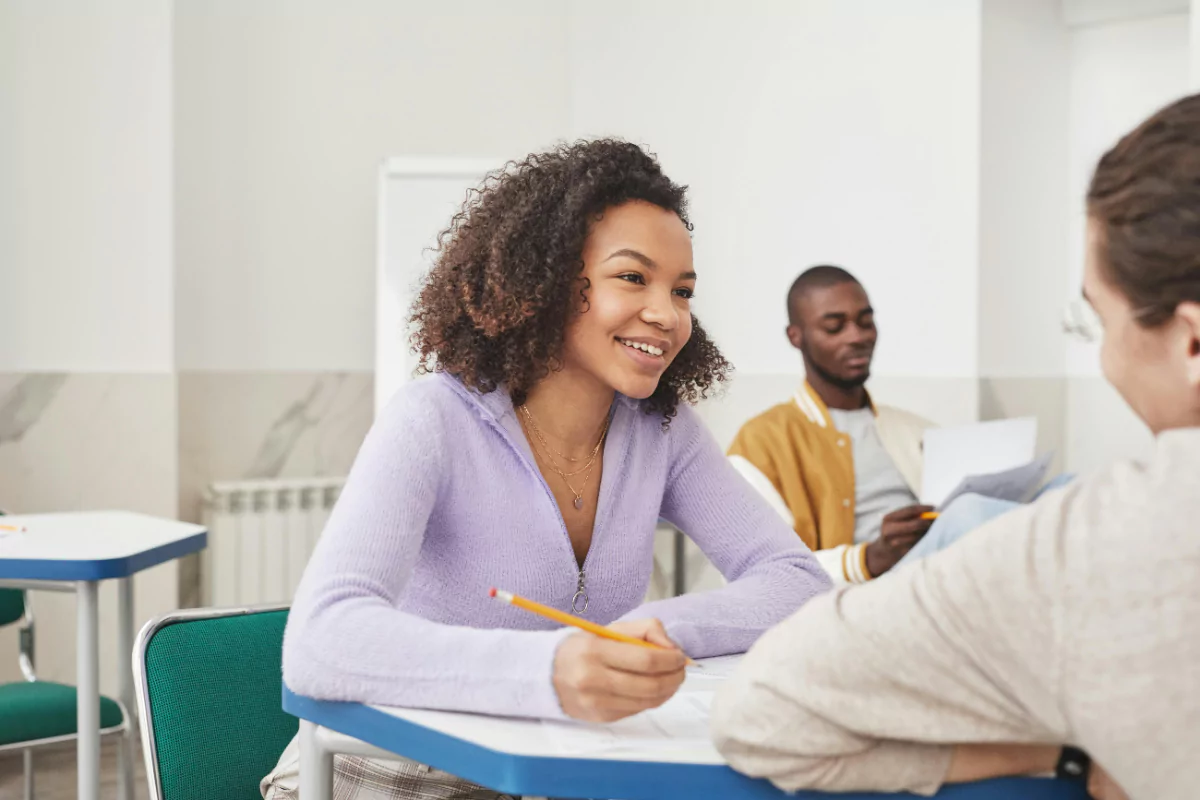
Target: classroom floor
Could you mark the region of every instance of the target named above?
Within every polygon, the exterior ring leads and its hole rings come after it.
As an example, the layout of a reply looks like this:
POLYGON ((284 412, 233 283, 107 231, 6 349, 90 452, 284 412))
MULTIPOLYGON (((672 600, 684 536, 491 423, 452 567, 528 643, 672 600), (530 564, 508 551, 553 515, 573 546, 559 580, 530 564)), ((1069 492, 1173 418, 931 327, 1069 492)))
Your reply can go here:
MULTIPOLYGON (((77 796, 76 752, 74 743, 40 748, 35 754, 35 800, 74 800, 77 796)), ((23 796, 23 757, 18 753, 0 753, 0 797, 4 800, 21 800, 23 796)), ((117 800, 117 742, 108 736, 101 744, 101 800, 117 800)), ((148 800, 148 791, 139 743, 135 743, 134 762, 135 782, 133 800, 148 800)))

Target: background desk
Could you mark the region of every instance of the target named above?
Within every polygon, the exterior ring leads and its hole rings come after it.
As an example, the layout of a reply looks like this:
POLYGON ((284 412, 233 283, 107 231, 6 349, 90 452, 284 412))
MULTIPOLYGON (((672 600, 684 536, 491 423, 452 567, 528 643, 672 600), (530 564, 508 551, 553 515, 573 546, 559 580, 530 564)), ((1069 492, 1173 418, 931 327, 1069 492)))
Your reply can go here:
MULTIPOLYGON (((0 586, 29 589, 72 591, 77 595, 78 800, 99 800, 99 729, 98 582, 108 579, 117 579, 119 599, 119 658, 120 698, 131 726, 135 707, 131 664, 134 628, 132 576, 137 572, 203 549, 207 545, 204 527, 122 511, 105 511, 55 514, 6 516, 0 520, 5 526, 25 527, 25 533, 0 533, 0 586)), ((121 743, 121 782, 126 798, 132 788, 131 760, 127 741, 121 743)))
MULTIPOLYGON (((675 797, 690 800, 735 800, 757 798, 833 798, 859 800, 900 795, 799 793, 790 796, 764 781, 744 777, 722 763, 699 754, 652 752, 644 758, 626 752, 610 757, 562 757, 546 729, 535 721, 499 719, 467 714, 380 708, 360 704, 317 701, 297 695, 284 687, 283 708, 301 719, 301 797, 305 800, 331 800, 333 753, 386 757, 391 752, 511 795, 571 798, 607 798, 623 800, 664 800, 675 797)), ((1081 785, 1039 779, 1011 778, 945 788, 937 797, 946 800, 1086 800, 1081 785)))

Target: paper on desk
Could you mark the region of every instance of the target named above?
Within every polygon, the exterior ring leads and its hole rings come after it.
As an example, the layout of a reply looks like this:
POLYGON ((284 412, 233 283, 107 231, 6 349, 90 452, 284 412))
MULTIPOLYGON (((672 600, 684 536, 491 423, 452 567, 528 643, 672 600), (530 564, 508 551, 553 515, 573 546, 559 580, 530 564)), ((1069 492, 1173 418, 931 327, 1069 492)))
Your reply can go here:
POLYGON ((702 660, 702 668, 688 668, 687 673, 689 679, 723 680, 732 676, 743 655, 732 655, 708 658, 702 660))
POLYGON ((1042 484, 1054 453, 1050 452, 1029 463, 1012 469, 986 475, 977 475, 965 477, 938 507, 943 508, 961 495, 971 493, 993 498, 1019 503, 1028 500, 1042 484))
POLYGON ((660 755, 670 753, 673 758, 706 763, 718 763, 722 760, 712 743, 709 728, 710 707, 716 690, 726 681, 743 656, 736 655, 702 660, 703 670, 689 669, 684 684, 672 698, 659 707, 607 725, 549 721, 541 723, 549 728, 561 754, 571 756, 653 753, 660 755))
POLYGON ((697 749, 707 752, 711 747, 708 721, 713 692, 681 691, 661 706, 606 725, 595 725, 547 722, 542 724, 554 726, 553 737, 563 755, 581 755, 610 753, 614 751, 644 752, 648 750, 678 750, 697 749))
POLYGON ((921 499, 925 504, 942 507, 965 479, 993 475, 1028 465, 1033 461, 1036 446, 1037 422, 1035 418, 1029 417, 944 428, 931 428, 924 433, 923 456, 924 461, 921 499))

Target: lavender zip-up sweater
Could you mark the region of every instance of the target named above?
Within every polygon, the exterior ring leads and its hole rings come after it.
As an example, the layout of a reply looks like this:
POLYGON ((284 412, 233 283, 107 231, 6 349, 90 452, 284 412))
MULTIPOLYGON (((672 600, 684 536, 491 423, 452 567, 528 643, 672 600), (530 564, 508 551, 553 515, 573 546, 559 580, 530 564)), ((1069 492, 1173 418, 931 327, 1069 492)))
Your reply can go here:
MULTIPOLYGON (((551 679, 554 650, 571 630, 488 597, 493 585, 568 611, 581 577, 561 514, 534 460, 508 394, 501 389, 482 396, 443 374, 407 383, 379 416, 363 445, 296 594, 284 641, 284 679, 293 691, 321 699, 547 718, 563 716, 551 679)), ((831 584, 800 539, 734 470, 691 407, 682 407, 665 432, 660 415, 646 414, 637 401, 618 395, 607 439, 593 537, 583 568, 590 620, 605 624, 623 618, 658 617, 674 640, 693 658, 745 651, 765 631, 831 584), (688 534, 730 582, 720 589, 641 605, 652 571, 653 532, 660 515, 688 534)))

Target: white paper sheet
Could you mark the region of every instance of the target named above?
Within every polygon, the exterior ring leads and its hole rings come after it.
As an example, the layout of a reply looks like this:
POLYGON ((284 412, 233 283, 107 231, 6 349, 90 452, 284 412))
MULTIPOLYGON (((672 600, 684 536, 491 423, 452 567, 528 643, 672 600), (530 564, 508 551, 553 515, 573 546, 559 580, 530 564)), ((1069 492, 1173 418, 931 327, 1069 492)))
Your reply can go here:
POLYGON ((710 658, 701 660, 702 668, 688 668, 687 673, 689 678, 712 679, 725 679, 731 676, 743 657, 742 655, 732 655, 710 658))
POLYGON ((971 493, 1013 502, 1026 502, 1042 485, 1054 453, 1050 452, 1024 465, 1012 469, 986 475, 977 475, 965 477, 953 491, 939 504, 939 509, 948 505, 960 495, 971 493))
POLYGON ((967 477, 988 476, 1029 465, 1034 460, 1037 432, 1036 417, 1008 419, 947 428, 931 428, 925 432, 923 453, 924 465, 921 498, 925 504, 941 507, 967 477))
POLYGON ((704 660, 703 670, 689 670, 685 682, 676 695, 658 708, 606 725, 544 720, 543 724, 563 756, 610 755, 615 752, 630 753, 660 753, 667 752, 705 762, 720 758, 712 744, 709 729, 709 713, 715 691, 726 680, 741 656, 704 660))

